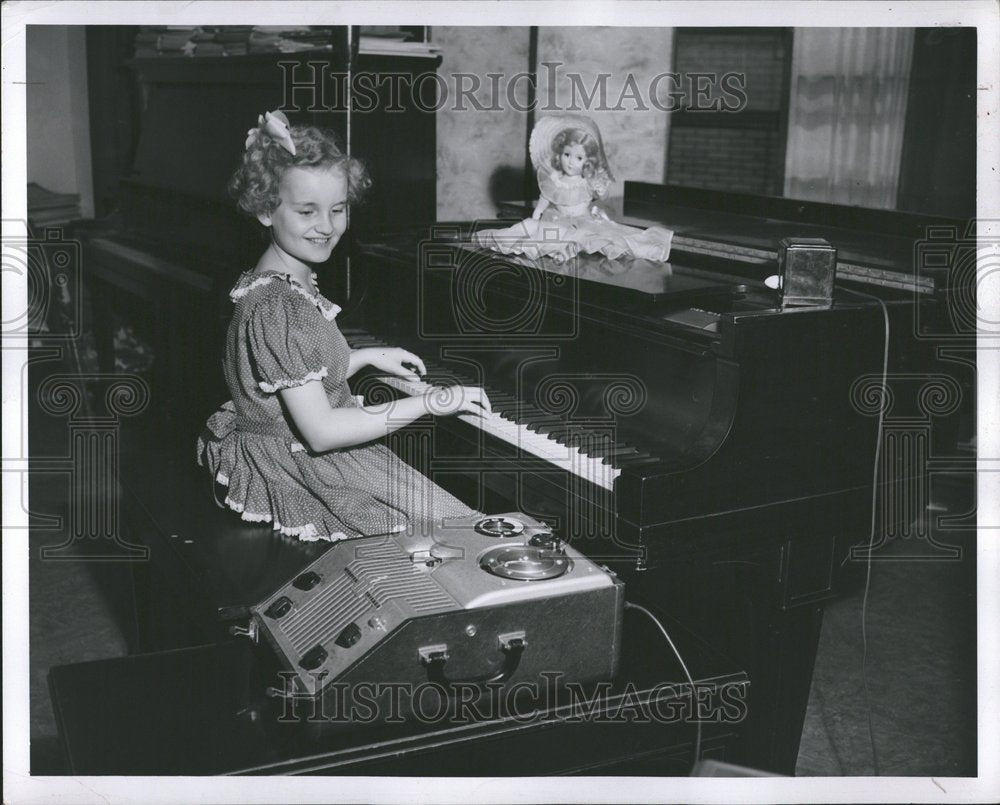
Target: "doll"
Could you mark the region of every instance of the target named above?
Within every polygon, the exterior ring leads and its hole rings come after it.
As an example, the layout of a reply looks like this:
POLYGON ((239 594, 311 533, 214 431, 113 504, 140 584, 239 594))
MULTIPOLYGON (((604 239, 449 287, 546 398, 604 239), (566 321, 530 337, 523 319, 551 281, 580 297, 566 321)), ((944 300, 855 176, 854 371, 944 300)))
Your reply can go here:
POLYGON ((549 257, 559 263, 580 253, 601 254, 609 258, 636 257, 664 263, 669 257, 672 232, 659 226, 644 230, 612 222, 595 201, 606 197, 613 177, 608 166, 599 130, 592 120, 584 116, 564 114, 542 118, 533 129, 529 142, 529 152, 536 172, 540 193, 532 217, 506 229, 477 231, 473 237, 477 244, 503 253, 524 255, 532 259, 549 257))

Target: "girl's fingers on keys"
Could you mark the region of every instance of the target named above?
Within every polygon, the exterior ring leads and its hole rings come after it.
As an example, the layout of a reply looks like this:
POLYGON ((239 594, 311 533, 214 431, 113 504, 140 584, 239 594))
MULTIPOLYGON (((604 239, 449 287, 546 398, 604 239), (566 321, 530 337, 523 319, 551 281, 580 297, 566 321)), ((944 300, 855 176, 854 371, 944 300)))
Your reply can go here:
POLYGON ((478 387, 464 386, 461 389, 463 409, 474 413, 481 414, 485 412, 489 412, 489 403, 482 389, 478 387))
POLYGON ((492 413, 491 403, 485 391, 481 388, 477 388, 478 396, 478 401, 479 403, 487 414, 492 413))
POLYGON ((424 362, 416 355, 412 353, 407 353, 406 361, 414 366, 418 374, 422 375, 426 374, 426 368, 424 362))

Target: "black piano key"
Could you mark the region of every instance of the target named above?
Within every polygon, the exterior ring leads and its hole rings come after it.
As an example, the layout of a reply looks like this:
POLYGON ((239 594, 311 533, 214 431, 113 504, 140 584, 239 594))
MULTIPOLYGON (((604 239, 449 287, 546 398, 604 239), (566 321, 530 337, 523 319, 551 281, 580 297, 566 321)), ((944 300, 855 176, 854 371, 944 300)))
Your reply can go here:
POLYGON ((634 456, 624 456, 618 459, 613 459, 610 464, 617 468, 625 469, 661 463, 661 459, 647 454, 634 456))
POLYGON ((589 455, 594 451, 609 443, 599 439, 595 439, 591 433, 579 433, 568 438, 566 442, 570 447, 574 447, 582 453, 589 455))
POLYGON ((576 425, 574 430, 568 434, 565 438, 567 445, 579 447, 586 445, 598 444, 602 442, 596 437, 592 431, 580 425, 576 425))
POLYGON ((604 455, 611 458, 616 459, 621 457, 637 455, 648 456, 648 452, 643 451, 631 445, 623 445, 615 443, 610 450, 605 451, 604 455))
POLYGON ((536 433, 540 436, 544 436, 547 435, 543 433, 538 429, 545 423, 537 422, 533 422, 526 426, 528 430, 532 433, 536 433))
POLYGON ((490 399, 493 410, 506 418, 513 419, 513 414, 519 410, 519 402, 514 398, 505 398, 495 399, 491 397, 490 399))
POLYGON ((546 435, 551 439, 565 446, 570 446, 568 439, 573 436, 579 433, 579 426, 568 425, 570 426, 560 426, 549 431, 546 435))
POLYGON ((596 450, 612 446, 615 442, 608 439, 598 438, 594 438, 593 434, 588 432, 582 432, 572 437, 572 445, 583 451, 596 450))
POLYGON ((521 415, 518 420, 519 422, 530 430, 534 430, 538 427, 547 423, 551 424, 564 421, 556 415, 548 414, 538 412, 528 412, 521 415))
POLYGON ((592 458, 600 460, 603 464, 611 466, 622 466, 625 462, 636 461, 650 457, 649 453, 630 447, 624 448, 616 448, 596 454, 591 455, 592 458))
POLYGON ((451 374, 444 371, 432 371, 429 367, 427 373, 420 378, 425 382, 432 385, 445 387, 455 385, 464 385, 451 374))
POLYGON ((590 443, 585 442, 579 445, 580 450, 590 456, 597 458, 608 455, 625 446, 620 442, 595 441, 590 443))
POLYGON ((620 448, 616 441, 614 450, 610 453, 614 456, 625 456, 646 452, 647 456, 649 453, 634 445, 627 442, 622 442, 620 448))
POLYGON ((565 417, 531 405, 521 406, 525 416, 530 416, 538 420, 555 421, 559 421, 566 422, 565 417))
POLYGON ((522 427, 526 427, 528 423, 528 419, 532 417, 531 412, 526 412, 520 404, 506 405, 504 414, 505 418, 522 427))
POLYGON ((626 446, 625 442, 610 435, 602 435, 595 438, 593 434, 580 440, 579 447, 582 450, 597 451, 606 451, 613 448, 622 447, 626 446))
POLYGON ((589 437, 589 433, 578 426, 559 436, 559 442, 569 447, 578 447, 582 444, 587 441, 589 437))
POLYGON ((567 433, 572 426, 564 421, 543 422, 537 427, 536 431, 540 434, 548 436, 550 438, 556 438, 567 433))
POLYGON ((512 409, 519 419, 524 420, 531 418, 537 418, 544 415, 544 412, 520 400, 516 400, 512 409))
POLYGON ((632 446, 627 446, 619 450, 615 450, 609 455, 612 459, 617 460, 630 457, 648 457, 651 455, 648 451, 632 446))

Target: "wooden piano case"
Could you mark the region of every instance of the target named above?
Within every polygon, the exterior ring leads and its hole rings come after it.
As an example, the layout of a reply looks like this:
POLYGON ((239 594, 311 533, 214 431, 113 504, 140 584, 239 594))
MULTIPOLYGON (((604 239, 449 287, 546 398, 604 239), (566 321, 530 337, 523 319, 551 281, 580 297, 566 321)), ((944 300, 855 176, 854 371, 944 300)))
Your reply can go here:
MULTIPOLYGON (((478 458, 489 470, 454 491, 570 527, 587 502, 591 529, 575 535, 577 548, 610 563, 626 580, 626 597, 654 602, 744 664, 753 683, 748 716, 740 726, 736 755, 748 766, 793 773, 825 602, 860 577, 871 526, 877 419, 857 394, 880 385, 885 329, 880 299, 890 320, 889 379, 947 377, 948 388, 974 389, 974 375, 960 360, 940 362, 933 345, 914 338, 918 320, 948 330, 944 312, 950 294, 964 293, 944 271, 915 271, 912 262, 919 240, 936 226, 960 226, 960 222, 627 182, 623 221, 640 227, 659 223, 675 230, 672 263, 659 271, 640 260, 612 262, 581 256, 573 266, 533 265, 521 259, 468 249, 472 228, 506 225, 487 222, 439 224, 430 248, 424 231, 391 237, 369 249, 369 274, 417 302, 399 311, 372 292, 345 323, 416 351, 458 377, 485 383, 490 394, 519 398, 508 417, 523 424, 526 443, 550 431, 570 447, 574 442, 544 422, 570 399, 576 407, 561 417, 592 428, 607 425, 606 398, 589 393, 594 378, 605 378, 607 387, 632 377, 643 404, 615 415, 614 437, 653 457, 623 466, 612 495, 546 466, 544 461, 448 420, 437 424, 430 470, 446 487, 478 458), (839 249, 841 281, 830 309, 782 310, 779 294, 764 287, 764 278, 777 272, 777 243, 785 236, 826 237, 839 249), (459 308, 481 298, 489 302, 463 318, 459 308), (555 378, 562 384, 559 398, 548 393, 555 378)), ((926 470, 902 459, 880 477, 879 533, 923 512, 894 510, 900 489, 910 488, 926 470)), ((956 435, 970 426, 969 398, 956 391, 954 404, 942 407, 926 433, 936 451, 954 454, 956 435)), ((528 210, 513 204, 504 213, 515 220, 528 210)))

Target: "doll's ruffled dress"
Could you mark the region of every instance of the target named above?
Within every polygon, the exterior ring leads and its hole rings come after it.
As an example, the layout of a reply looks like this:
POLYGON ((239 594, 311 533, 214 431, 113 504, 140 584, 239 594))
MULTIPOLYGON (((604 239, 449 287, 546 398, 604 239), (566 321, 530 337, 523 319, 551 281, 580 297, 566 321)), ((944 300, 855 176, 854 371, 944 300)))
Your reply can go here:
POLYGON ((312 294, 289 275, 273 272, 244 272, 230 294, 236 309, 227 334, 225 376, 232 399, 210 417, 197 443, 198 460, 226 490, 225 504, 250 522, 270 522, 276 531, 305 540, 331 540, 390 533, 475 514, 469 508, 401 460, 380 441, 318 454, 309 452, 289 428, 277 391, 320 379, 332 407, 360 407, 346 382, 350 349, 334 320, 340 308, 319 294, 312 294))
POLYGON ((505 254, 523 255, 533 260, 546 257, 562 263, 580 253, 601 254, 611 259, 633 257, 662 262, 668 260, 673 233, 663 227, 653 227, 645 230, 593 216, 591 212, 594 190, 591 182, 581 176, 571 177, 553 170, 539 169, 537 175, 541 196, 551 203, 539 220, 528 219, 505 229, 479 231, 472 236, 476 244, 505 254))

